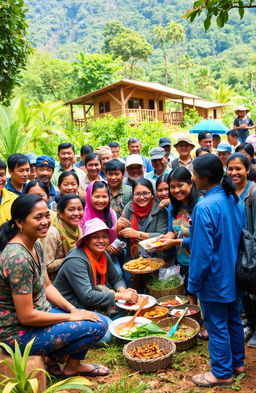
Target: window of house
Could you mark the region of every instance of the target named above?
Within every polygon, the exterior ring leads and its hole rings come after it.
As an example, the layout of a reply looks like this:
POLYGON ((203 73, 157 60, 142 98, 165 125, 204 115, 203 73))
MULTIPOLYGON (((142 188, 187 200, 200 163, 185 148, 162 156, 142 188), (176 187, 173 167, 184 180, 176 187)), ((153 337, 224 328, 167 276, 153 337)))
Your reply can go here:
POLYGON ((143 99, 135 98, 130 98, 128 101, 128 108, 131 109, 139 109, 140 106, 142 110, 143 108, 143 99))
POLYGON ((110 112, 110 102, 108 101, 102 101, 104 102, 99 102, 99 111, 100 115, 102 113, 110 112))
POLYGON ((163 100, 159 100, 159 111, 163 111, 163 100))
POLYGON ((149 99, 149 108, 150 110, 154 110, 155 109, 154 106, 154 100, 153 99, 149 99))

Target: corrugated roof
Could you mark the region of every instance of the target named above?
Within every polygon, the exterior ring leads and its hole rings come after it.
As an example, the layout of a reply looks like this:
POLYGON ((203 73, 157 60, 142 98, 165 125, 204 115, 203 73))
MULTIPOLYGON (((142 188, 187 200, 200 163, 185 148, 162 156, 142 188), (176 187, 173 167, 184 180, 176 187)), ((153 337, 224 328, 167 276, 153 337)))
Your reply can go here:
POLYGON ((169 98, 187 98, 192 100, 195 99, 199 99, 200 97, 172 88, 163 85, 158 83, 148 82, 133 80, 124 79, 119 81, 90 93, 76 98, 72 100, 65 102, 65 105, 70 104, 80 105, 85 104, 93 104, 92 98, 102 94, 106 91, 111 91, 122 85, 125 86, 138 87, 144 90, 158 92, 169 98))
MULTIPOLYGON (((195 99, 195 106, 200 108, 207 109, 224 106, 228 105, 227 104, 223 104, 215 102, 207 101, 199 99, 195 99)), ((186 99, 185 97, 184 102, 185 105, 193 106, 193 100, 191 99, 186 99)), ((182 102, 178 99, 169 99, 172 101, 177 103, 181 103, 182 102)))

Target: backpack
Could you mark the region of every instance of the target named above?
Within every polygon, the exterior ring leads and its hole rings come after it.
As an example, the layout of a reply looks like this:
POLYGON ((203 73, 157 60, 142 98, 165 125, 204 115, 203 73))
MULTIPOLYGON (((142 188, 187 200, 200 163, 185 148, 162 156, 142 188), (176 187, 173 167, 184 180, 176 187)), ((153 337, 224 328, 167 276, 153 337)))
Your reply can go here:
POLYGON ((256 237, 247 230, 242 230, 241 238, 238 253, 238 259, 236 269, 236 279, 238 288, 247 292, 250 294, 256 294, 256 237))

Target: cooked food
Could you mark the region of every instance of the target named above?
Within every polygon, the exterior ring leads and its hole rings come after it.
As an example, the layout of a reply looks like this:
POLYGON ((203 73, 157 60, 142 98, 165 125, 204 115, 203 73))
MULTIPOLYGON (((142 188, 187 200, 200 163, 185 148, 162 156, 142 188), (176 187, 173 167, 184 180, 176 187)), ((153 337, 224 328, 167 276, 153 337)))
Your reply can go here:
POLYGON ((115 332, 120 336, 128 338, 135 339, 142 337, 150 336, 155 335, 160 335, 164 336, 165 335, 165 331, 159 326, 155 323, 152 322, 148 324, 134 326, 130 329, 121 329, 117 327, 115 332))
MULTIPOLYGON (((171 311, 171 315, 178 316, 180 316, 184 310, 180 309, 174 309, 171 311)), ((197 311, 193 309, 189 308, 186 313, 185 315, 188 316, 192 315, 197 313, 197 311)))
POLYGON ((182 304, 183 303, 178 302, 180 301, 173 299, 171 299, 164 302, 159 303, 163 306, 174 306, 182 304))
MULTIPOLYGON (((171 340, 176 341, 184 341, 194 335, 195 331, 194 329, 184 324, 181 324, 173 335, 172 337, 167 337, 171 340)), ((172 326, 173 325, 169 325, 163 328, 166 332, 168 332, 172 326)))
POLYGON ((158 240, 156 241, 154 237, 153 239, 149 239, 144 241, 140 243, 145 249, 151 249, 162 244, 164 242, 160 240, 158 240))
MULTIPOLYGON (((131 303, 127 301, 126 301, 125 305, 130 306, 132 305, 133 306, 135 305, 139 307, 143 301, 145 297, 145 296, 140 295, 139 294, 137 303, 131 303)), ((145 304, 145 306, 149 303, 149 299, 148 298, 145 304)))
POLYGON ((160 348, 158 344, 145 344, 147 345, 137 347, 130 351, 129 350, 129 355, 134 358, 143 359, 155 359, 165 355, 165 351, 161 348, 160 348))
POLYGON ((166 314, 166 311, 162 310, 150 310, 152 311, 147 311, 144 315, 145 318, 155 318, 160 317, 166 314))
POLYGON ((150 271, 158 269, 164 265, 164 263, 161 259, 155 258, 146 258, 140 257, 136 259, 135 259, 124 264, 124 268, 129 271, 141 271, 145 272, 146 271, 150 271))

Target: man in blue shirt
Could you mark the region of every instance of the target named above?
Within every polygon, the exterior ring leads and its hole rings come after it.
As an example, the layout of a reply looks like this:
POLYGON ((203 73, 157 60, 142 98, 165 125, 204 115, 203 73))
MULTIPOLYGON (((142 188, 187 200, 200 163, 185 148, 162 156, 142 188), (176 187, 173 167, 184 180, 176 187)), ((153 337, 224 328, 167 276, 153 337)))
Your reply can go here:
MULTIPOLYGON (((153 170, 153 168, 149 159, 149 158, 146 157, 140 154, 141 150, 142 147, 140 139, 136 137, 135 137, 128 139, 128 150, 130 151, 130 155, 135 154, 139 154, 142 158, 146 171, 147 172, 149 172, 153 170)), ((123 159, 126 160, 127 156, 123 159)))
POLYGON ((235 112, 237 116, 238 117, 234 120, 233 129, 238 131, 239 143, 244 143, 246 139, 249 135, 249 130, 255 127, 253 120, 246 115, 249 111, 249 109, 242 105, 243 106, 238 107, 235 112))
POLYGON ((7 179, 7 182, 5 188, 19 196, 24 193, 26 187, 26 183, 29 179, 30 171, 30 165, 29 158, 24 155, 25 154, 15 153, 8 157, 7 164, 9 173, 11 177, 7 179))

